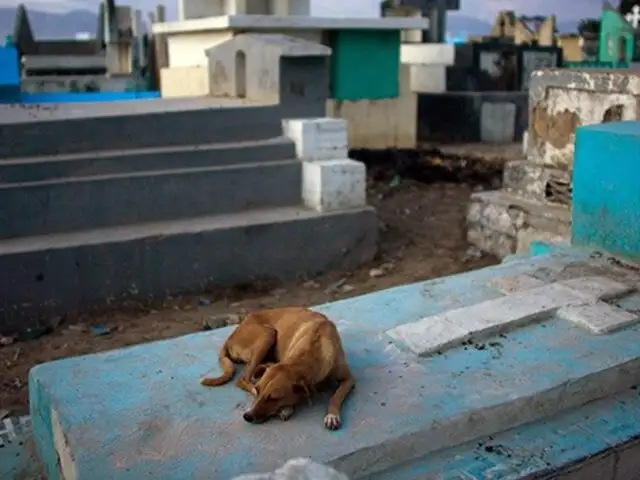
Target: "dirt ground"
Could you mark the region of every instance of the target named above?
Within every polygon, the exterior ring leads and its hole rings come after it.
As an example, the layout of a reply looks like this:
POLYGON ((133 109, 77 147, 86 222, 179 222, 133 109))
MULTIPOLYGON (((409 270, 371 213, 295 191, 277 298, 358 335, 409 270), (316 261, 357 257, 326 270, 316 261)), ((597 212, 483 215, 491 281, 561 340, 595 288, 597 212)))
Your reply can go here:
MULTIPOLYGON (((50 332, 34 339, 14 342, 6 337, 0 339, 0 415, 22 414, 28 410, 27 376, 29 369, 37 364, 65 357, 90 353, 167 338, 225 325, 228 320, 227 314, 262 308, 289 305, 315 305, 409 283, 471 270, 497 263, 497 259, 483 254, 466 243, 464 220, 469 196, 472 191, 499 187, 503 162, 517 155, 518 148, 513 146, 501 149, 473 146, 439 149, 426 146, 420 155, 410 152, 385 152, 374 155, 356 152, 351 156, 367 162, 369 174, 369 203, 376 207, 380 220, 380 240, 379 253, 375 261, 357 270, 346 272, 334 271, 306 281, 223 289, 167 299, 152 305, 125 305, 113 311, 79 315, 58 320, 50 332)), ((217 352, 212 352, 212 362, 217 356, 217 352)))

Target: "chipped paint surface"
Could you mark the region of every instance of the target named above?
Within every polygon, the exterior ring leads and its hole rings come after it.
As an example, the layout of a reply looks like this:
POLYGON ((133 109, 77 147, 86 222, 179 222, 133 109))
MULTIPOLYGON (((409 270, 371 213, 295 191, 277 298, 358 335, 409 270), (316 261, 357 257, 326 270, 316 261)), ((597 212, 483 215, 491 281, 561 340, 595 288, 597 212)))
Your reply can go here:
POLYGON ((571 169, 573 165, 575 130, 577 126, 595 124, 613 120, 638 120, 638 99, 640 95, 640 76, 632 71, 598 70, 564 70, 552 69, 534 72, 531 82, 530 95, 530 120, 527 156, 533 162, 559 168, 571 169))

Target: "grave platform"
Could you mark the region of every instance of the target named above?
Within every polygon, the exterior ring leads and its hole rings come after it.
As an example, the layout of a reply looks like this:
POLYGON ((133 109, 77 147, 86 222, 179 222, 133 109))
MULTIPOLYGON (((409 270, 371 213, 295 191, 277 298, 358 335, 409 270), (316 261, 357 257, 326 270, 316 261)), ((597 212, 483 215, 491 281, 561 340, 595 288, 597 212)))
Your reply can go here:
MULTIPOLYGON (((288 422, 274 421, 258 426, 246 424, 241 416, 250 399, 231 384, 215 389, 202 388, 198 381, 203 374, 217 372, 217 351, 231 331, 226 329, 41 365, 32 369, 29 382, 33 433, 37 451, 51 479, 201 478, 228 479, 240 474, 276 470, 286 459, 303 456, 328 464, 354 478, 416 478, 427 471, 421 460, 472 442, 577 409, 594 401, 611 401, 640 382, 640 293, 640 272, 637 266, 591 250, 561 249, 548 254, 507 262, 502 265, 455 276, 400 287, 317 307, 337 323, 358 385, 345 404, 342 430, 330 433, 321 425, 327 399, 319 398, 311 408, 301 408, 288 422)), ((520 478, 531 471, 531 463, 521 465, 505 456, 513 471, 507 478, 520 478)), ((474 465, 459 462, 445 470, 457 479, 474 465)), ((611 445, 593 438, 586 457, 611 445)), ((547 465, 544 461, 533 462, 540 471, 555 465, 557 457, 547 465)))

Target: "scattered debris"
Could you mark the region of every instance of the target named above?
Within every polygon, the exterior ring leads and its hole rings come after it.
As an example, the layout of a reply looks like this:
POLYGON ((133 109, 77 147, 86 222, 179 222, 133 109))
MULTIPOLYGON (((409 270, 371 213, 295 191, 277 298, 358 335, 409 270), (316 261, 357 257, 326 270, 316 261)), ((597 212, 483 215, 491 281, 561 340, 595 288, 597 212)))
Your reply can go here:
POLYGON ((11 345, 17 341, 15 340, 17 340, 15 336, 0 336, 0 346, 7 346, 11 345))
POLYGON ((106 327, 98 325, 93 325, 95 326, 91 326, 91 333, 95 336, 104 336, 109 334, 112 333, 113 329, 112 327, 106 327))
POLYGON ((387 273, 381 268, 372 268, 369 272, 369 276, 372 278, 378 278, 383 276, 387 273))
POLYGON ((208 299, 202 298, 200 298, 198 302, 200 306, 207 306, 211 304, 211 303, 208 299))
POLYGON ((397 174, 395 174, 390 181, 389 184, 390 187, 393 188, 400 186, 402 183, 402 178, 397 174))
POLYGON ((316 289, 320 287, 320 284, 313 280, 312 280, 305 282, 303 285, 304 288, 309 289, 316 289))
POLYGON ((370 269, 369 273, 369 277, 374 278, 379 278, 385 276, 395 268, 395 263, 391 262, 387 262, 377 267, 379 268, 374 268, 370 269))
POLYGON ((0 420, 3 420, 9 416, 10 412, 9 410, 3 409, 1 410, 0 411, 0 420))
POLYGON ((19 357, 22 352, 22 350, 21 348, 17 348, 15 352, 12 360, 15 362, 17 361, 19 357))
POLYGON ((329 295, 334 294, 340 290, 346 283, 347 282, 346 278, 342 278, 325 289, 325 294, 329 295))
POLYGON ((52 332, 53 331, 52 326, 48 325, 46 326, 28 328, 20 332, 17 338, 21 341, 28 341, 37 339, 43 336, 52 332))
POLYGON ((350 293, 356 290, 357 289, 353 286, 348 284, 344 284, 340 289, 341 292, 344 293, 350 293))

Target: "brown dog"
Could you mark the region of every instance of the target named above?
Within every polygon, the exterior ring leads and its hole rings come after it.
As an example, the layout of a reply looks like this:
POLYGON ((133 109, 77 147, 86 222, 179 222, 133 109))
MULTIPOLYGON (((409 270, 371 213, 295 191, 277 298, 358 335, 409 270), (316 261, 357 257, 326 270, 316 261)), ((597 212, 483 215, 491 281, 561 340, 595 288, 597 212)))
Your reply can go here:
POLYGON ((261 423, 276 415, 285 421, 293 414, 295 406, 303 401, 309 401, 317 386, 329 380, 336 380, 339 386, 330 400, 324 420, 325 427, 331 430, 339 429, 341 421, 340 416, 342 404, 356 384, 347 363, 336 325, 323 315, 303 307, 264 310, 248 314, 229 337, 221 349, 219 361, 223 374, 216 378, 203 378, 201 384, 207 386, 217 386, 227 383, 233 378, 235 371, 234 362, 247 364, 236 385, 256 397, 252 406, 242 417, 249 423, 261 423), (277 363, 266 363, 273 359, 277 363))

